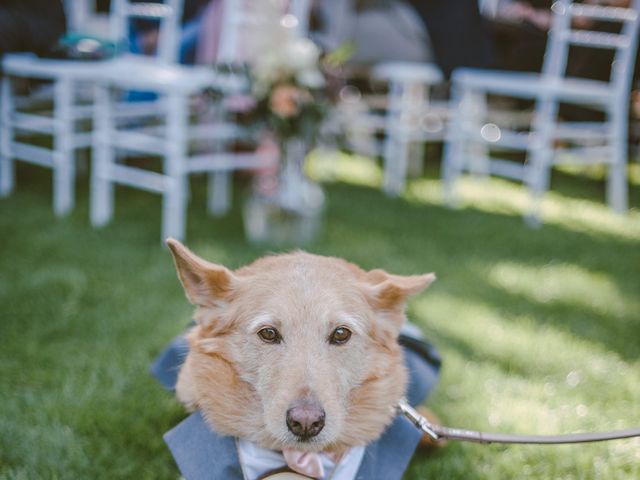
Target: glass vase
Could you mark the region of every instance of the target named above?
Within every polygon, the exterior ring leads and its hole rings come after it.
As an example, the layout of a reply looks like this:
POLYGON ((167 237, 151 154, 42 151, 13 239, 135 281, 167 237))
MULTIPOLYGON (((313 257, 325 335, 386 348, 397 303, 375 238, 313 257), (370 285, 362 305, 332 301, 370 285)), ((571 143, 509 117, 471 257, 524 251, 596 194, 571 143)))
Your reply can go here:
POLYGON ((276 173, 259 175, 255 182, 251 193, 244 206, 244 223, 247 239, 254 244, 266 244, 276 246, 303 246, 313 242, 321 231, 325 197, 321 187, 304 176, 304 161, 308 150, 308 144, 300 138, 292 138, 281 142, 279 166, 276 173))

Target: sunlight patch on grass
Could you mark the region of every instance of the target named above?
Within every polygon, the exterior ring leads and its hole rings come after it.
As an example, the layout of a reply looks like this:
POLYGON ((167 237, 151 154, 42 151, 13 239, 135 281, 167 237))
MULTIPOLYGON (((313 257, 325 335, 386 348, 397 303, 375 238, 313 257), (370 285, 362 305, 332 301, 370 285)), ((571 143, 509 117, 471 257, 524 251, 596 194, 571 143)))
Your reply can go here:
MULTIPOLYGON (((436 291, 411 303, 414 315, 436 338, 445 358, 442 383, 429 403, 447 424, 459 427, 501 432, 549 434, 629 428, 634 426, 640 416, 640 410, 635 392, 640 381, 640 363, 622 361, 618 355, 596 343, 577 338, 562 328, 539 324, 528 318, 512 318, 490 305, 471 301, 463 296, 436 291)), ((445 456, 455 448, 474 450, 471 455, 482 468, 473 478, 523 478, 522 469, 527 468, 526 478, 581 478, 582 474, 601 473, 619 475, 622 467, 637 473, 638 467, 633 443, 625 442, 624 446, 616 448, 614 444, 596 444, 587 446, 540 449, 529 447, 480 447, 470 446, 450 447, 445 456), (572 449, 571 462, 567 462, 566 449, 572 449), (577 471, 582 472, 577 477, 566 474, 577 471)))
MULTIPOLYGON (((525 190, 521 186, 502 180, 493 178, 475 179, 464 177, 456 185, 456 192, 458 196, 458 205, 462 208, 475 208, 483 211, 508 215, 521 215, 528 204, 528 197, 525 190)), ((440 179, 421 179, 410 182, 405 197, 412 202, 443 204, 443 196, 442 183, 440 179)))
POLYGON ((628 178, 631 185, 640 186, 640 163, 637 159, 633 162, 628 165, 628 178))
POLYGON ((317 181, 328 182, 333 182, 338 181, 360 186, 379 187, 382 181, 382 170, 375 160, 368 157, 353 155, 341 152, 328 152, 317 150, 309 155, 305 167, 305 171, 309 177, 317 181))
POLYGON ((433 292, 430 296, 417 299, 412 305, 414 319, 459 348, 468 349, 469 361, 490 362, 511 375, 518 376, 530 375, 544 377, 553 382, 564 382, 571 372, 577 372, 573 381, 605 385, 615 384, 620 389, 617 395, 630 394, 634 389, 632 381, 640 382, 640 371, 634 373, 632 367, 615 353, 599 344, 577 336, 566 328, 549 324, 543 325, 527 315, 512 316, 506 311, 493 308, 486 304, 465 299, 443 292, 433 292))
MULTIPOLYGON (((606 178, 607 168, 604 164, 583 165, 567 163, 563 165, 558 165, 553 169, 566 173, 586 178, 593 180, 602 181, 606 178)), ((570 161, 570 159, 566 159, 566 161, 570 161)))
POLYGON ((540 303, 559 304, 587 308, 601 314, 620 316, 637 314, 640 310, 640 303, 637 298, 630 298, 622 293, 617 285, 606 274, 591 271, 577 265, 565 264, 549 264, 539 268, 512 262, 499 262, 490 269, 488 279, 492 284, 509 292, 518 294, 540 303))
POLYGON ((573 406, 565 403, 566 398, 559 398, 545 393, 548 383, 544 379, 532 380, 520 377, 514 377, 503 372, 490 369, 484 364, 467 364, 470 376, 491 372, 490 377, 481 382, 479 389, 488 400, 488 407, 485 413, 485 424, 483 428, 498 431, 503 431, 539 434, 554 434, 564 429, 575 428, 576 421, 582 422, 582 418, 578 419, 573 406))
MULTIPOLYGON (((542 205, 542 219, 544 224, 557 225, 577 232, 601 234, 636 240, 640 237, 640 211, 633 209, 625 216, 617 215, 604 203, 604 199, 591 201, 569 198, 554 191, 546 192, 542 205)), ((524 186, 496 178, 474 179, 466 177, 460 180, 456 188, 459 196, 458 204, 460 208, 475 209, 486 212, 515 216, 525 215, 530 204, 530 197, 524 186)), ((409 202, 443 205, 442 185, 440 180, 420 179, 409 184, 405 197, 409 202)))
MULTIPOLYGON (((467 359, 457 351, 447 355, 443 376, 444 382, 429 403, 443 416, 445 422, 451 426, 502 432, 540 434, 556 434, 565 432, 629 428, 633 426, 634 412, 638 411, 632 399, 621 399, 614 388, 603 390, 599 384, 585 382, 571 387, 562 379, 555 381, 546 376, 518 376, 504 371, 493 363, 474 359, 467 359)), ((623 455, 632 453, 624 449, 623 455)))
MULTIPOLYGON (((567 164, 565 165, 558 165, 553 168, 555 170, 599 181, 605 181, 608 169, 606 165, 602 164, 590 165, 575 165, 567 164)), ((630 185, 640 186, 640 163, 635 161, 629 163, 627 169, 628 177, 628 181, 630 185)))
POLYGON ((619 215, 609 208, 603 199, 591 201, 567 198, 556 192, 552 191, 547 193, 544 201, 542 218, 544 223, 556 225, 578 232, 595 233, 602 235, 609 235, 636 241, 640 238, 640 210, 632 209, 625 215, 619 215))
MULTIPOLYGON (((569 198, 551 189, 546 193, 542 203, 542 215, 543 223, 560 226, 576 231, 612 235, 630 239, 640 239, 640 211, 632 208, 627 215, 621 216, 614 213, 607 205, 604 197, 591 200, 569 198)), ((472 208, 491 213, 514 216, 523 216, 528 210, 531 204, 531 199, 526 187, 521 184, 493 177, 487 178, 472 178, 467 176, 460 179, 457 184, 458 204, 461 208, 472 208)), ((327 152, 316 150, 309 155, 306 168, 307 174, 316 181, 331 182, 338 181, 351 184, 379 188, 382 180, 382 167, 374 160, 367 157, 347 154, 342 152, 327 152)), ((421 178, 414 180, 409 180, 403 197, 411 203, 423 203, 443 205, 442 179, 421 178)), ((558 169, 571 174, 586 176, 593 179, 602 180, 604 173, 603 167, 595 165, 586 169, 582 166, 563 166, 558 169)), ((629 164, 629 182, 633 185, 640 185, 640 164, 629 164)))

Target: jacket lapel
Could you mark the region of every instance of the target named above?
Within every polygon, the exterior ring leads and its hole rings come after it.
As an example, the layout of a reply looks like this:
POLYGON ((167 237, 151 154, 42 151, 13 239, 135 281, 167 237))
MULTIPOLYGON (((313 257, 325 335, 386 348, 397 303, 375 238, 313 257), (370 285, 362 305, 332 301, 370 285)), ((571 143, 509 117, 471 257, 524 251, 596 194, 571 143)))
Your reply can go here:
POLYGON ((421 437, 421 432, 403 417, 396 417, 394 421, 377 441, 368 445, 355 480, 399 480, 406 470, 421 437))
MULTIPOLYGON (((168 445, 184 478, 188 480, 242 480, 243 476, 239 461, 235 439, 231 437, 219 435, 209 429, 200 412, 195 412, 163 436, 168 445)), ((380 439, 367 446, 355 480, 399 480, 405 471, 421 436, 420 431, 404 418, 397 417, 387 429, 380 439)))
POLYGON ((209 429, 200 412, 194 413, 164 435, 164 440, 168 445, 184 478, 188 480, 243 480, 243 475, 239 460, 235 441, 233 437, 219 435, 209 429))
POLYGON ((179 335, 173 339, 169 345, 159 354, 153 362, 150 369, 152 374, 164 388, 170 391, 174 391, 177 381, 178 374, 185 360, 189 350, 189 347, 184 335, 179 335))

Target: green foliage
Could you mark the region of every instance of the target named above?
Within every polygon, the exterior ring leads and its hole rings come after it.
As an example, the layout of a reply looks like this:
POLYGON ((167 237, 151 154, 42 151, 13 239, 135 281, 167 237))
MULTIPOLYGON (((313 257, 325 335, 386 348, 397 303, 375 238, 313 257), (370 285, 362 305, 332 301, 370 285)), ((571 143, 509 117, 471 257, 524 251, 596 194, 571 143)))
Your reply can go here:
POLYGON ((313 143, 321 125, 329 111, 330 105, 325 95, 321 92, 301 90, 304 94, 296 102, 297 113, 292 116, 283 116, 274 112, 271 104, 272 100, 271 95, 258 102, 255 110, 249 114, 254 118, 255 127, 266 127, 267 131, 273 133, 279 139, 284 140, 294 138, 301 138, 313 143))
POLYGON ((336 48, 325 55, 322 60, 323 66, 328 69, 337 69, 344 65, 356 52, 357 48, 354 42, 344 42, 336 48))
MULTIPOLYGON (((463 208, 451 211, 441 206, 437 173, 430 168, 426 178, 412 182, 404 198, 391 200, 373 188, 340 183, 326 184, 328 207, 325 232, 311 251, 348 258, 366 268, 380 267, 402 274, 436 271, 440 280, 410 304, 409 314, 444 355, 443 379, 428 403, 449 425, 509 432, 546 433, 617 428, 640 425, 640 191, 637 182, 632 190, 633 213, 624 218, 613 215, 603 204, 603 182, 564 174, 557 175, 545 205, 545 225, 536 231, 527 228, 519 217, 526 200, 521 186, 495 180, 463 183, 463 208)), ((160 200, 151 194, 118 188, 115 220, 103 230, 92 230, 88 221, 87 176, 78 180, 78 207, 65 219, 56 219, 51 212, 50 172, 33 167, 19 167, 17 192, 0 202, 0 462, 0 479, 90 478, 175 479, 179 474, 161 436, 186 415, 181 406, 151 379, 148 370, 151 360, 189 321, 191 310, 179 286, 168 252, 160 246, 160 200)), ((640 478, 640 442, 624 441, 605 444, 557 447, 516 447, 452 444, 435 456, 416 455, 406 479, 640 478)), ((205 214, 204 177, 193 179, 187 244, 202 256, 235 268, 267 253, 244 242, 240 213, 243 185, 238 185, 234 210, 224 218, 212 219, 205 214)), ((380 177, 362 158, 350 173, 333 177, 370 184, 380 177)), ((331 168, 315 165, 315 171, 327 173, 331 168)))

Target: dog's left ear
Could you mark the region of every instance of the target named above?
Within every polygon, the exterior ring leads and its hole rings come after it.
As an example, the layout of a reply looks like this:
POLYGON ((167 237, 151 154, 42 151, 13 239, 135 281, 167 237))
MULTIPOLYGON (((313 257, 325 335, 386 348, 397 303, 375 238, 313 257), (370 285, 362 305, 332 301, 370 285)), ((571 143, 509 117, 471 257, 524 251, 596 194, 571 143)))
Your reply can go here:
POLYGON ((175 239, 169 238, 166 242, 172 253, 178 275, 183 286, 187 297, 191 303, 197 306, 210 307, 218 305, 231 293, 236 277, 231 271, 223 266, 211 263, 197 256, 181 243, 175 239))
POLYGON ((395 310, 404 308, 407 298, 421 292, 437 279, 434 273, 405 276, 390 274, 380 269, 369 271, 366 275, 368 286, 369 300, 373 307, 380 310, 395 310))

